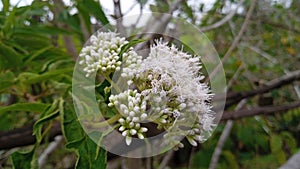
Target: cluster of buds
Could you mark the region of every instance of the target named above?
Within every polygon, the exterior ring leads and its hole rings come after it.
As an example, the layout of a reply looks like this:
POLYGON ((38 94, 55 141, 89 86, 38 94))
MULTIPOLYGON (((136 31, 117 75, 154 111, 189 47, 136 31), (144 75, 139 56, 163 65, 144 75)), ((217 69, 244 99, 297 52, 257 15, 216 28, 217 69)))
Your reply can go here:
POLYGON ((119 130, 126 139, 126 144, 130 145, 133 136, 137 135, 139 139, 144 139, 144 133, 148 131, 149 130, 145 127, 141 127, 140 121, 141 122, 147 118, 146 109, 146 102, 143 96, 135 90, 125 90, 127 91, 121 93, 117 95, 111 95, 110 100, 109 107, 115 106, 122 115, 124 117, 121 117, 118 121, 121 125, 120 129, 119 130))
POLYGON ((91 36, 90 40, 88 45, 84 47, 79 55, 79 64, 84 66, 84 67, 83 71, 86 72, 86 76, 88 77, 92 74, 97 72, 100 71, 100 73, 110 73, 120 69, 121 63, 120 58, 118 54, 120 53, 122 46, 128 43, 129 42, 125 40, 125 38, 118 37, 116 33, 108 32, 109 33, 103 32, 97 32, 96 34, 91 36))
MULTIPOLYGON (((131 47, 128 52, 124 52, 122 55, 123 60, 122 67, 122 72, 121 76, 124 78, 132 79, 134 76, 135 72, 141 63, 142 61, 142 56, 138 55, 135 51, 134 52, 132 47, 131 47)), ((130 82, 129 80, 129 86, 130 84, 131 80, 130 82)))
POLYGON ((120 54, 122 46, 129 43, 123 38, 119 38, 115 33, 99 33, 91 38, 92 45, 85 47, 82 52, 80 64, 85 66, 84 70, 88 76, 93 72, 101 71, 100 73, 119 71, 120 76, 115 81, 115 85, 126 82, 126 87, 110 95, 108 107, 115 107, 122 116, 118 121, 120 126, 119 130, 125 138, 127 145, 131 145, 132 137, 136 137, 143 140, 146 132, 150 130, 142 125, 143 122, 150 122, 155 123, 158 129, 163 129, 166 131, 164 135, 164 144, 171 144, 177 147, 184 147, 180 140, 185 136, 192 146, 197 146, 197 143, 205 141, 215 127, 215 115, 212 111, 210 102, 211 98, 210 90, 207 84, 200 82, 205 78, 201 73, 200 56, 193 56, 179 50, 173 45, 170 46, 157 40, 156 45, 152 46, 148 57, 144 59, 131 49, 120 54), (121 59, 118 55, 122 55, 121 59))

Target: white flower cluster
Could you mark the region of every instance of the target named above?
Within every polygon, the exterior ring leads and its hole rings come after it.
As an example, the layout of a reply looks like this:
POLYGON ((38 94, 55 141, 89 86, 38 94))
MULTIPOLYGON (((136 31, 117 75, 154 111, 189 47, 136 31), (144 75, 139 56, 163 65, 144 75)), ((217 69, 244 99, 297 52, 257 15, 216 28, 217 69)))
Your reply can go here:
POLYGON ((201 70, 200 57, 191 55, 179 50, 173 45, 170 46, 157 40, 157 44, 151 47, 149 56, 144 59, 130 48, 120 55, 122 46, 129 43, 123 38, 118 37, 116 33, 99 33, 91 37, 90 44, 83 49, 80 55, 80 64, 84 66, 84 70, 87 76, 97 72, 104 74, 111 73, 115 71, 119 71, 121 76, 115 79, 114 85, 118 84, 123 85, 124 81, 127 87, 122 86, 123 92, 118 87, 117 94, 110 94, 108 107, 115 107, 122 116, 118 121, 120 125, 119 130, 126 139, 126 144, 130 145, 132 141, 132 137, 136 137, 140 139, 144 139, 145 135, 149 129, 142 124, 145 122, 151 122, 156 124, 158 129, 163 129, 167 132, 164 135, 164 144, 174 145, 177 147, 184 147, 180 140, 185 136, 192 146, 197 146, 198 142, 204 142, 215 127, 215 115, 212 111, 210 102, 211 98, 210 90, 206 83, 200 83, 204 78, 200 71, 201 70))
MULTIPOLYGON (((85 70, 87 78, 94 73, 99 72, 104 74, 108 74, 112 72, 120 70, 122 62, 119 55, 121 51, 122 47, 129 43, 125 39, 117 36, 118 34, 111 32, 97 32, 96 34, 91 36, 89 44, 84 47, 79 55, 79 64, 84 66, 83 72, 85 70)), ((124 52, 122 56, 124 60, 124 66, 128 66, 128 68, 124 68, 125 72, 130 72, 135 65, 135 63, 140 63, 142 58, 139 56, 130 48, 128 52, 124 52)))
POLYGON ((111 103, 109 105, 111 108, 113 105, 122 113, 123 117, 118 120, 121 125, 120 129, 119 130, 125 138, 126 136, 126 142, 129 146, 132 140, 132 136, 137 135, 139 139, 144 139, 144 137, 143 133, 147 132, 149 130, 145 127, 141 127, 140 123, 139 122, 144 120, 147 118, 146 109, 146 102, 143 96, 135 90, 127 90, 117 95, 113 95, 109 98, 111 103))

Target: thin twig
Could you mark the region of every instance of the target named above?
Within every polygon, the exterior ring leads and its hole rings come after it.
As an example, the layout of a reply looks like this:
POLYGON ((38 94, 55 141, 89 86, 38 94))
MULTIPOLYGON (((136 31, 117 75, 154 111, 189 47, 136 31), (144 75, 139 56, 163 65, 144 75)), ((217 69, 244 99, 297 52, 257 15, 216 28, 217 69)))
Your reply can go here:
MULTIPOLYGON (((248 45, 243 43, 244 44, 240 44, 248 48, 253 51, 262 56, 274 64, 279 64, 279 61, 275 58, 277 57, 274 57, 260 49, 260 48, 248 45)), ((300 97, 300 89, 298 85, 294 84, 293 85, 294 89, 298 97, 299 99, 300 97)), ((288 70, 284 68, 281 69, 287 74, 288 74, 292 73, 288 70)))
POLYGON ((222 66, 227 60, 231 54, 234 49, 236 48, 244 33, 248 25, 252 14, 254 10, 256 4, 256 0, 252 0, 249 10, 248 10, 244 21, 240 30, 238 34, 235 38, 233 42, 227 51, 222 59, 222 64, 218 64, 218 65, 209 76, 211 80, 220 70, 221 70, 222 66))
MULTIPOLYGON (((218 161, 222 151, 224 144, 228 137, 231 131, 234 121, 232 120, 228 120, 221 135, 213 154, 211 160, 209 167, 209 169, 215 169, 217 165, 218 161)), ((240 102, 237 106, 235 110, 239 110, 247 103, 247 99, 245 99, 241 101, 240 102)))
MULTIPOLYGON (((231 131, 232 127, 234 123, 234 121, 232 120, 228 120, 226 123, 216 147, 215 147, 211 160, 209 167, 209 169, 215 169, 217 165, 219 157, 222 151, 224 144, 228 137, 231 131)), ((228 84, 227 90, 231 87, 233 83, 238 77, 241 71, 244 67, 243 65, 240 65, 238 69, 235 73, 231 79, 228 84)), ((244 99, 237 105, 236 110, 240 109, 246 104, 247 100, 245 99, 244 99)))
MULTIPOLYGON (((125 13, 124 11, 124 16, 128 14, 138 3, 134 3, 125 13)), ((142 5, 141 4, 141 6, 142 6, 142 5)))
MULTIPOLYGON (((147 26, 143 29, 142 33, 145 33, 144 39, 151 39, 154 35, 155 34, 162 34, 165 30, 167 26, 172 17, 172 13, 177 9, 182 1, 183 0, 178 0, 171 4, 170 6, 170 10, 167 12, 170 14, 160 14, 160 15, 156 17, 152 17, 147 24, 147 26)), ((135 49, 136 51, 142 49, 147 43, 148 42, 144 42, 136 45, 135 49)), ((136 37, 139 38, 143 38, 141 37, 136 37)))
POLYGON ((114 14, 116 19, 116 23, 117 31, 121 34, 119 35, 124 36, 126 35, 125 28, 123 24, 123 18, 122 20, 123 15, 121 9, 120 0, 113 0, 114 4, 114 14))
POLYGON ((295 71, 291 72, 290 72, 287 74, 275 79, 270 81, 266 83, 266 85, 259 87, 250 91, 234 92, 227 93, 227 95, 225 99, 223 95, 216 95, 214 98, 215 101, 226 99, 227 101, 225 106, 229 106, 234 104, 245 98, 247 98, 255 96, 255 95, 265 93, 292 83, 295 81, 300 80, 300 70, 295 71))
POLYGON ((239 7, 243 4, 245 0, 240 0, 240 1, 237 5, 235 9, 230 11, 224 18, 217 22, 211 25, 201 28, 200 31, 205 32, 205 31, 209 31, 220 27, 226 23, 231 20, 231 19, 236 13, 239 7))
POLYGON ((128 159, 124 157, 122 158, 121 159, 121 165, 122 163, 121 168, 124 169, 128 169, 127 160, 128 159))
POLYGON ((138 17, 136 21, 132 26, 133 29, 135 29, 140 21, 141 18, 143 14, 143 7, 141 4, 140 8, 140 12, 138 17))
POLYGON ((152 169, 152 157, 147 157, 146 160, 146 169, 152 169))
POLYGON ((158 169, 164 169, 165 168, 172 157, 174 153, 174 151, 172 150, 168 152, 164 157, 158 169))
POLYGON ((232 119, 234 120, 247 117, 251 117, 257 115, 267 115, 276 113, 285 112, 292 109, 299 108, 300 106, 300 101, 296 101, 294 102, 282 105, 276 106, 268 106, 253 108, 245 109, 237 111, 231 112, 224 112, 221 120, 227 120, 232 119))
MULTIPOLYGON (((77 60, 77 50, 76 48, 72 37, 68 35, 64 35, 63 38, 64 43, 67 50, 70 55, 72 55, 73 59, 76 60, 77 60)), ((54 4, 53 13, 55 18, 58 18, 60 14, 61 14, 64 9, 65 4, 64 3, 62 0, 54 0, 54 4)), ((67 31, 68 27, 65 23, 58 22, 57 25, 59 28, 66 29, 67 31)))
POLYGON ((53 143, 52 141, 40 156, 38 160, 39 168, 43 168, 43 167, 47 161, 48 157, 59 145, 63 140, 63 136, 61 135, 59 135, 55 137, 53 143))

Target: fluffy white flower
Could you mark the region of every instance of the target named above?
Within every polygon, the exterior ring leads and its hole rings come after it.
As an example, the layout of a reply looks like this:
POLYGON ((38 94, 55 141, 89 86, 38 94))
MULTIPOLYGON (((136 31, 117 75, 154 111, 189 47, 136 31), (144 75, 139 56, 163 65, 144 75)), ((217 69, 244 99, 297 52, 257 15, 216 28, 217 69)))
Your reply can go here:
POLYGON ((203 142, 206 138, 207 133, 211 133, 216 124, 214 122, 214 115, 211 109, 210 99, 212 95, 207 84, 201 82, 204 77, 201 73, 201 62, 199 56, 193 56, 179 50, 173 45, 169 46, 165 43, 159 41, 151 47, 149 56, 144 60, 131 48, 121 54, 122 47, 129 43, 124 38, 118 37, 116 33, 108 33, 99 32, 90 38, 90 44, 84 47, 79 56, 79 63, 84 67, 83 71, 86 72, 86 76, 97 73, 108 75, 113 72, 120 71, 120 75, 121 82, 115 84, 124 84, 128 86, 117 94, 109 96, 109 107, 115 107, 123 117, 118 120, 120 124, 119 130, 126 139, 127 146, 131 144, 133 135, 140 139, 144 139, 144 135, 149 129, 141 126, 141 122, 147 120, 151 121, 157 124, 159 129, 165 129, 165 144, 169 143, 178 147, 183 147, 180 138, 184 135, 193 146, 197 146, 199 142, 203 142))
MULTIPOLYGON (((172 134, 180 132, 188 138, 189 142, 194 146, 198 146, 197 142, 202 142, 205 140, 204 133, 210 133, 215 125, 213 116, 209 102, 211 96, 210 91, 207 85, 200 82, 203 78, 201 71, 200 58, 197 56, 192 56, 184 52, 180 51, 174 46, 169 47, 166 43, 157 42, 159 43, 151 48, 149 56, 144 60, 136 62, 131 62, 127 53, 122 55, 128 59, 124 60, 126 66, 123 70, 122 76, 128 78, 128 85, 132 84, 136 86, 135 90, 128 89, 116 95, 110 96, 110 106, 114 104, 126 120, 122 118, 119 121, 121 124, 120 130, 126 138, 126 143, 130 144, 132 135, 136 135, 142 140, 144 137, 143 133, 147 132, 146 128, 134 128, 136 123, 140 125, 137 121, 144 120, 151 120, 158 124, 158 128, 163 128, 168 132, 164 135, 166 144, 176 144, 178 148, 183 146, 178 139, 180 135, 172 134), (187 123, 190 130, 182 129, 187 127, 187 123), (147 104, 150 108, 146 110, 147 104), (128 124, 133 123, 133 125, 128 124)), ((137 56, 134 58, 142 58, 137 56)))

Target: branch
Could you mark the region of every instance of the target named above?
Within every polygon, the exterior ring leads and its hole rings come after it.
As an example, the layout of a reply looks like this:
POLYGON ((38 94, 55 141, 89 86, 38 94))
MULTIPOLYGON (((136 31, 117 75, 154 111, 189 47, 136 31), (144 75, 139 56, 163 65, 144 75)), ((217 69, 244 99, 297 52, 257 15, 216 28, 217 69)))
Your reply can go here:
MULTIPOLYGON (((141 32, 147 34, 142 38, 148 39, 152 39, 154 36, 154 34, 162 34, 165 30, 167 25, 171 19, 172 18, 172 14, 178 7, 182 0, 177 0, 170 6, 169 15, 163 14, 158 15, 160 16, 151 17, 156 19, 150 19, 143 31, 141 32)), ((148 42, 144 42, 136 45, 135 50, 137 51, 141 49, 148 44, 146 43, 148 42)), ((142 37, 137 37, 140 38, 142 37)))
POLYGON ((230 20, 231 20, 231 19, 236 13, 239 7, 243 4, 245 0, 240 0, 240 1, 237 5, 235 9, 230 11, 223 19, 211 25, 201 28, 200 31, 205 32, 205 31, 209 31, 217 28, 223 25, 230 20))
MULTIPOLYGON (((33 129, 33 125, 31 123, 31 125, 20 128, 7 131, 3 132, 0 132, 0 150, 9 149, 16 147, 18 147, 30 145, 34 144, 36 140, 34 135, 33 137, 32 133, 33 129)), ((257 115, 262 114, 273 114, 278 112, 282 112, 299 107, 300 107, 300 101, 289 104, 288 104, 281 106, 271 106, 265 107, 255 108, 251 110, 242 110, 234 112, 224 112, 221 120, 238 119, 257 115)), ((55 136, 60 135, 62 135, 60 122, 53 122, 53 126, 49 132, 50 132, 49 136, 49 140, 54 140, 55 136)), ((108 159, 112 159, 112 158, 116 157, 116 155, 108 153, 108 159)))
POLYGON ((172 150, 168 152, 164 157, 161 163, 162 164, 160 164, 158 169, 162 169, 166 168, 166 167, 168 163, 172 157, 174 153, 174 151, 172 150))
MULTIPOLYGON (((238 92, 234 92, 228 93, 226 99, 227 99, 226 106, 230 106, 236 103, 245 98, 248 98, 256 95, 259 94, 265 93, 275 89, 291 83, 297 80, 300 80, 300 70, 296 70, 298 71, 291 72, 290 74, 284 75, 279 78, 268 82, 265 86, 259 87, 256 89, 250 91, 238 92)), ((215 100, 224 99, 224 98, 216 96, 215 100)))
MULTIPOLYGON (((64 37, 63 35, 63 40, 66 48, 68 52, 68 53, 72 55, 74 60, 78 59, 77 58, 77 50, 73 41, 72 37, 70 36, 65 35, 64 37)), ((55 18, 58 18, 60 14, 61 14, 64 9, 63 9, 65 5, 62 0, 54 0, 54 4, 53 13, 55 18)), ((60 28, 64 29, 68 29, 68 27, 65 23, 57 22, 57 26, 60 28)))
MULTIPOLYGON (((234 122, 233 120, 228 120, 220 137, 216 147, 213 153, 209 167, 209 169, 215 169, 216 167, 220 156, 224 145, 230 133, 233 126, 234 122)), ((237 105, 236 110, 237 111, 241 109, 247 102, 246 98, 237 105)))
MULTIPOLYGON (((265 58, 274 64, 279 64, 279 61, 276 59, 274 58, 277 58, 270 55, 262 50, 256 47, 242 44, 243 46, 247 47, 251 50, 257 53, 265 58)), ((300 99, 300 87, 298 85, 294 84, 293 85, 294 89, 299 99, 300 99)), ((290 74, 290 71, 282 67, 281 69, 287 74, 290 74)))
MULTIPOLYGON (((22 127, 22 128, 15 129, 3 132, 4 131, 0 132, 0 150, 13 148, 16 147, 31 145, 35 143, 36 141, 36 139, 34 135, 33 134, 33 124, 30 124, 30 125, 22 127)), ((54 121, 53 126, 49 132, 49 137, 51 142, 53 140, 55 136, 60 135, 62 134, 61 127, 59 122, 55 122, 54 121)))
MULTIPOLYGON (((300 34, 300 30, 294 27, 292 27, 285 25, 281 23, 277 23, 272 21, 268 19, 263 18, 259 18, 264 24, 266 24, 282 29, 292 32, 299 34, 300 34)), ((253 18, 256 19, 257 19, 257 18, 253 18)))
POLYGON ((124 36, 126 35, 125 30, 125 28, 123 24, 123 17, 122 19, 123 15, 121 9, 120 0, 113 0, 114 4, 114 14, 116 19, 116 23, 117 31, 121 34, 119 35, 124 36))
POLYGON ((277 106, 267 106, 255 108, 247 109, 240 110, 232 112, 224 112, 222 117, 221 120, 227 120, 231 119, 234 120, 247 117, 258 115, 266 115, 283 112, 300 107, 300 101, 296 101, 291 103, 277 106))
MULTIPOLYGON (((238 34, 235 38, 233 42, 227 51, 222 59, 222 63, 225 63, 227 59, 228 59, 232 52, 237 46, 245 31, 249 23, 252 13, 253 13, 256 2, 256 0, 252 0, 251 3, 249 10, 248 10, 244 21, 240 30, 238 34)), ((219 72, 222 67, 222 64, 219 64, 210 75, 210 79, 211 79, 219 72)))
POLYGON ((39 168, 43 168, 43 167, 47 161, 48 157, 59 145, 63 140, 64 137, 60 135, 56 136, 55 135, 54 141, 49 144, 49 145, 40 156, 38 160, 39 168))

